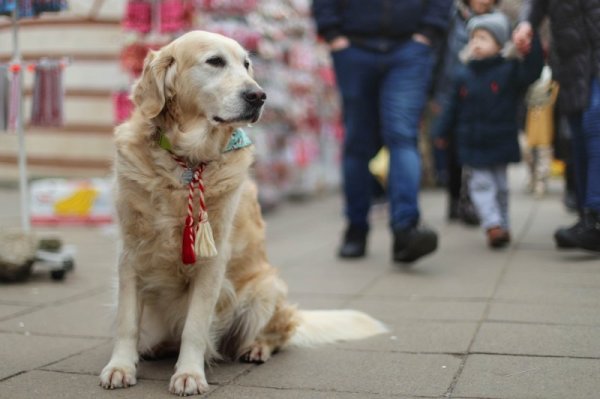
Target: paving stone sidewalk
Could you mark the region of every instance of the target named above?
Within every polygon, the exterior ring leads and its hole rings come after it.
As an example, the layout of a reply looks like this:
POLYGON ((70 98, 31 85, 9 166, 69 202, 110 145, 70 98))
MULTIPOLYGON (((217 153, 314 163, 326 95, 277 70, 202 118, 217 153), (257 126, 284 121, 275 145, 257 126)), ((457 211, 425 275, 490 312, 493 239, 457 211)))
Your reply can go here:
MULTIPOLYGON (((353 308, 363 310, 385 322, 392 332, 371 339, 310 349, 288 348, 263 365, 219 364, 207 374, 212 390, 203 397, 214 399, 281 399, 496 398, 591 399, 600 397, 600 257, 578 252, 559 252, 553 247, 552 232, 558 225, 571 223, 574 218, 561 207, 558 183, 548 197, 538 201, 522 193, 522 168, 510 171, 513 182, 512 209, 514 243, 509 249, 492 252, 486 248, 481 231, 445 221, 445 201, 443 191, 423 191, 421 201, 425 220, 439 231, 442 245, 436 254, 421 261, 409 270, 392 265, 385 208, 375 209, 367 259, 345 263, 334 257, 343 223, 339 196, 331 194, 300 203, 288 203, 267 215, 269 256, 289 285, 291 300, 306 309, 353 308)), ((25 284, 0 284, 0 399, 49 398, 170 398, 166 388, 176 359, 140 363, 137 386, 125 390, 105 391, 98 386, 98 373, 110 357, 112 287, 114 283, 116 250, 114 229, 61 228, 56 230, 67 243, 77 245, 76 270, 63 282, 52 282, 46 273, 36 273, 25 284)), ((0 226, 18 225, 18 191, 0 188, 0 226)))

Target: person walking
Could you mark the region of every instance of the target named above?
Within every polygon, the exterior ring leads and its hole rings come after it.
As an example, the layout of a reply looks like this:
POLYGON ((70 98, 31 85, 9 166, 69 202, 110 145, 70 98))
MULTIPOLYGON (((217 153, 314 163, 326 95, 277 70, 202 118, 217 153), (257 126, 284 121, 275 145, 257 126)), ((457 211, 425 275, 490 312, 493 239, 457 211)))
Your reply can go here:
POLYGON ((536 40, 532 50, 522 61, 502 55, 511 33, 509 19, 501 12, 474 17, 468 22, 469 42, 464 54, 466 64, 457 70, 451 97, 443 113, 437 136, 443 139, 448 137, 451 132, 455 132, 460 163, 469 169, 471 177, 468 184, 470 196, 476 208, 486 233, 489 246, 493 248, 505 247, 510 241, 509 198, 509 188, 507 180, 507 167, 509 163, 520 161, 521 154, 518 137, 517 111, 522 97, 527 88, 539 77, 544 65, 541 44, 536 40))
POLYGON ((558 229, 554 236, 556 244, 559 248, 576 248, 600 252, 600 28, 600 0, 524 0, 521 12, 521 21, 513 33, 513 41, 522 52, 530 51, 532 36, 546 16, 550 18, 554 50, 560 62, 552 68, 560 85, 559 102, 561 111, 568 115, 572 135, 573 151, 572 155, 575 164, 576 184, 579 213, 579 220, 571 227, 558 229))
MULTIPOLYGON (((458 0, 453 12, 442 55, 436 67, 437 75, 434 80, 433 103, 432 110, 437 117, 432 130, 436 130, 435 126, 440 120, 439 115, 446 105, 452 89, 452 82, 456 68, 460 65, 459 54, 464 48, 468 42, 467 23, 474 16, 495 12, 500 0, 458 0)), ((446 162, 446 186, 448 194, 447 216, 448 220, 461 220, 468 225, 478 225, 479 221, 466 187, 468 176, 464 171, 458 159, 455 136, 451 133, 448 138, 446 146, 435 145, 437 151, 444 151, 446 162)))
POLYGON ((410 263, 436 250, 438 243, 437 233, 421 225, 418 198, 421 171, 420 158, 417 145, 419 125, 426 101, 434 62, 434 47, 441 40, 448 25, 452 0, 370 0, 313 0, 312 9, 319 34, 326 40, 331 51, 338 85, 342 99, 345 132, 342 165, 345 206, 347 225, 338 254, 341 258, 357 258, 365 256, 369 227, 368 216, 371 203, 371 177, 368 166, 369 162, 384 144, 390 151, 390 159, 388 182, 388 192, 390 207, 390 227, 393 233, 392 259, 397 262, 410 263))

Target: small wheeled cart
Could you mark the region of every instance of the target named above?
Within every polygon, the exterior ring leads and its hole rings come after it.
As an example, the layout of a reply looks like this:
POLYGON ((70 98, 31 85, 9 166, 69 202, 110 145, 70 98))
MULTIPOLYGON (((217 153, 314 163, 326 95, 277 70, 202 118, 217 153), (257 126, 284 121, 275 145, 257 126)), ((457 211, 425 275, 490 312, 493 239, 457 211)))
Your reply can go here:
POLYGON ((0 231, 0 281, 11 282, 25 281, 34 271, 41 270, 48 271, 52 279, 58 281, 63 280, 68 272, 73 270, 75 265, 74 257, 75 247, 71 245, 63 245, 59 239, 49 238, 38 240, 32 235, 16 231, 0 231))

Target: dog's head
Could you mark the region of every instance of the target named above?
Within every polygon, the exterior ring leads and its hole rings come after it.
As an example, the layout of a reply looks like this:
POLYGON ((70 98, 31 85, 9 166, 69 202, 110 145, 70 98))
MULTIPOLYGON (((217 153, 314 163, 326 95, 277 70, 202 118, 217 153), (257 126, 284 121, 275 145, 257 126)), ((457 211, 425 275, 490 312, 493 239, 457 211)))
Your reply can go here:
POLYGON ((145 118, 151 119, 156 117, 168 107, 173 107, 176 111, 168 110, 175 113, 179 123, 198 118, 204 119, 214 126, 225 125, 234 127, 256 122, 260 117, 266 97, 265 93, 252 77, 252 68, 248 53, 236 41, 217 34, 201 31, 193 31, 182 36, 160 50, 150 52, 146 59, 142 76, 135 84, 133 92, 133 100, 145 118))

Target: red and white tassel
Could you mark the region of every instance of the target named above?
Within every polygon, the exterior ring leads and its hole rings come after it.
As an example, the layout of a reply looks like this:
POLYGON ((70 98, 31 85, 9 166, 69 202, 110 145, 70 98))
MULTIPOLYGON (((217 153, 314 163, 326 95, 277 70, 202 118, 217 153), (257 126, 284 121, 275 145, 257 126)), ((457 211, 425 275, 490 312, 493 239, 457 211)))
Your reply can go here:
POLYGON ((208 220, 208 214, 206 211, 206 206, 204 196, 204 186, 202 178, 202 173, 204 169, 204 165, 201 165, 199 170, 197 170, 198 176, 199 205, 198 222, 198 226, 196 238, 196 247, 195 245, 196 253, 201 257, 213 257, 217 255, 216 245, 214 241, 212 229, 208 220))
MULTIPOLYGON (((202 173, 205 165, 201 165, 194 171, 192 180, 189 182, 188 205, 188 213, 185 222, 182 238, 182 262, 187 265, 195 263, 198 257, 213 257, 217 255, 216 247, 213 236, 212 229, 208 221, 208 216, 204 199, 204 187, 202 179, 202 173), (199 195, 198 224, 196 224, 193 214, 193 204, 195 184, 197 184, 199 195)), ((177 162, 186 167, 182 161, 176 159, 177 162)))

